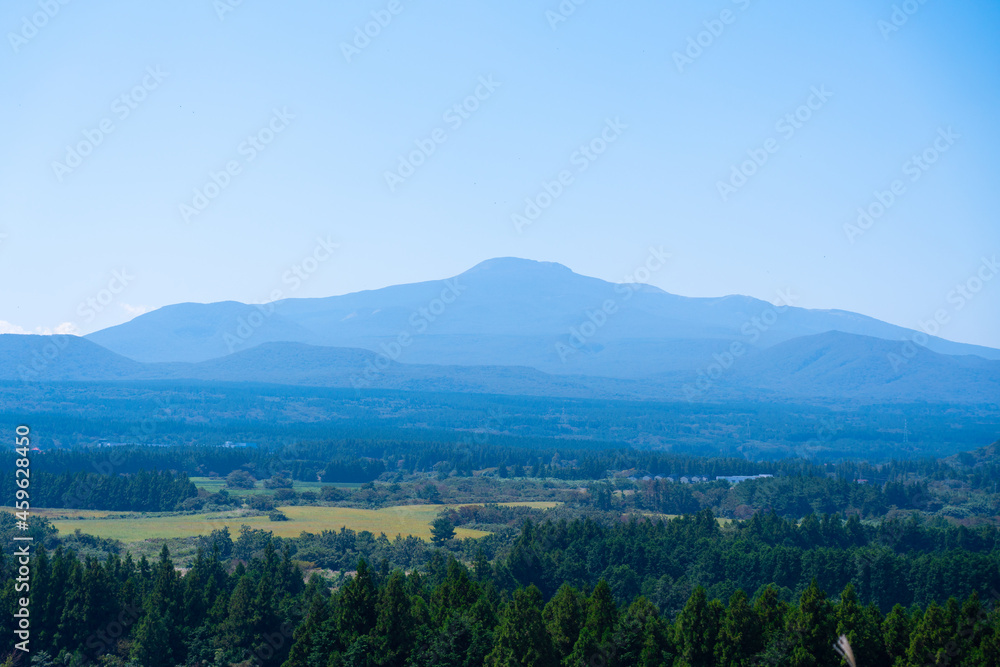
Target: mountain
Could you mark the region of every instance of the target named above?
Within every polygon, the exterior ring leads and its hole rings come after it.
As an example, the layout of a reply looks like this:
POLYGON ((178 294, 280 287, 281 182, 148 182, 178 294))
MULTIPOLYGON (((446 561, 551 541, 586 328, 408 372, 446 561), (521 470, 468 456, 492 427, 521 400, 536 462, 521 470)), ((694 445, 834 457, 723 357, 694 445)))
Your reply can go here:
MULTIPOLYGON (((760 351, 795 338, 834 331, 890 340, 912 337, 915 332, 847 311, 778 307, 751 297, 690 298, 674 295, 645 284, 616 284, 576 274, 561 264, 509 258, 488 259, 454 278, 388 287, 327 298, 287 299, 260 306, 229 302, 167 306, 123 324, 90 334, 88 339, 126 357, 142 362, 202 362, 274 342, 366 349, 407 364, 474 366, 520 366, 554 374, 640 379, 663 374, 692 372, 733 341, 760 351)), ((947 355, 971 355, 1000 360, 1000 350, 961 344, 930 336, 926 344, 929 349, 947 355)))
POLYGON ((895 402, 900 401, 949 402, 961 397, 960 402, 1000 403, 1000 362, 971 355, 959 356, 942 355, 920 347, 905 346, 900 342, 832 331, 784 342, 747 357, 744 363, 736 362, 726 384, 745 392, 750 386, 787 399, 825 397, 833 399, 851 398, 863 402, 895 402))
POLYGON ((197 380, 209 383, 261 383, 319 387, 475 393, 705 402, 734 401, 783 401, 832 403, 929 402, 996 404, 1000 394, 1000 362, 969 356, 948 356, 924 349, 897 366, 891 355, 899 353, 900 343, 836 332, 802 337, 730 358, 719 352, 702 359, 702 366, 638 379, 605 378, 585 375, 549 374, 528 367, 412 364, 395 361, 386 363, 385 357, 368 350, 271 341, 227 356, 196 363, 141 363, 122 357, 80 337, 65 336, 56 345, 50 337, 8 335, 0 336, 0 380, 104 382, 167 380, 197 380), (58 345, 60 353, 25 377, 24 369, 58 345))
POLYGON ((451 279, 395 286, 328 298, 290 299, 259 305, 230 302, 171 305, 85 337, 0 336, 0 380, 79 381, 195 380, 201 381, 586 397, 705 401, 732 400, 772 400, 862 402, 926 401, 995 404, 1000 398, 1000 351, 929 338, 924 348, 905 342, 914 332, 851 312, 778 306, 749 297, 693 298, 677 296, 644 284, 616 284, 576 274, 560 264, 503 258, 486 261, 451 279))
POLYGON ((164 307, 138 317, 124 324, 90 334, 88 339, 121 355, 143 362, 192 362, 219 357, 249 347, 241 342, 252 337, 252 345, 276 341, 290 341, 321 344, 320 338, 313 335, 301 325, 277 315, 271 307, 250 305, 231 301, 209 304, 183 303, 164 307))
POLYGON ((40 336, 36 335, 0 334, 0 381, 60 381, 93 380, 108 381, 136 379, 146 373, 146 365, 110 351, 84 338, 68 335, 40 336))

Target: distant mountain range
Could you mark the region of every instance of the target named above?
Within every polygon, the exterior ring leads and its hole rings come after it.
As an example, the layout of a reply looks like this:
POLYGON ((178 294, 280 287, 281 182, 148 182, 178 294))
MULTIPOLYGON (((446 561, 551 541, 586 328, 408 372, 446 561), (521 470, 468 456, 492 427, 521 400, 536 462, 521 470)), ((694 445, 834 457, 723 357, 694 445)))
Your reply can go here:
POLYGON ((232 302, 171 305, 85 337, 0 336, 0 380, 101 381, 172 379, 348 387, 708 401, 737 398, 854 401, 1000 402, 1000 350, 951 342, 846 311, 778 306, 751 297, 691 298, 672 295, 652 286, 615 284, 576 274, 559 264, 504 258, 486 261, 453 278, 324 298, 284 300, 258 306, 232 302), (926 347, 907 342, 916 336, 926 347))

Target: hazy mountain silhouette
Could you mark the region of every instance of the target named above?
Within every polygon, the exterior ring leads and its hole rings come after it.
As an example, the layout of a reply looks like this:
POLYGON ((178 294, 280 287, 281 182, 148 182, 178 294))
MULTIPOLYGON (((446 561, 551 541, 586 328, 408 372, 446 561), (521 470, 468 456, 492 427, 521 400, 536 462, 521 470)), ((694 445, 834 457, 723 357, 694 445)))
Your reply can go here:
MULTIPOLYGON (((913 337, 910 330, 847 311, 773 307, 769 302, 749 297, 691 298, 670 294, 652 286, 616 284, 576 274, 560 264, 512 258, 486 260, 455 278, 394 286, 327 298, 288 299, 258 306, 229 301, 210 304, 174 304, 140 316, 132 321, 91 334, 88 339, 131 359, 147 362, 195 362, 222 357, 273 341, 368 349, 409 364, 523 366, 551 373, 637 379, 657 374, 693 371, 731 340, 761 350, 798 337, 836 331, 891 340, 913 337)), ((927 348, 945 354, 1000 359, 1000 350, 928 337, 927 348)))

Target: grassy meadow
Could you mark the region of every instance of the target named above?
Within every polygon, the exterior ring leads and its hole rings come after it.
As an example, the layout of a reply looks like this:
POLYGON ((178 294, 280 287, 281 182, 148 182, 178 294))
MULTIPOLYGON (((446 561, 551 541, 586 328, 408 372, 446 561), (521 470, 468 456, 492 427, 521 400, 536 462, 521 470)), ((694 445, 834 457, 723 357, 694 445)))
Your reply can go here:
MULTIPOLYGON (((279 508, 290 520, 282 522, 271 521, 267 516, 247 516, 249 512, 242 510, 181 515, 173 514, 103 512, 87 510, 33 510, 34 514, 48 517, 61 534, 71 533, 78 529, 87 534, 134 543, 154 539, 172 539, 207 535, 213 530, 228 526, 231 534, 238 536, 241 524, 267 530, 280 537, 297 537, 301 532, 318 533, 324 530, 338 530, 343 527, 357 531, 369 531, 375 534, 384 533, 389 537, 412 535, 430 541, 431 523, 443 509, 462 505, 425 504, 390 507, 376 510, 325 506, 284 506, 279 508)), ((488 534, 482 531, 458 527, 455 533, 457 538, 480 537, 488 534)), ((546 509, 560 504, 552 502, 504 503, 546 509)))

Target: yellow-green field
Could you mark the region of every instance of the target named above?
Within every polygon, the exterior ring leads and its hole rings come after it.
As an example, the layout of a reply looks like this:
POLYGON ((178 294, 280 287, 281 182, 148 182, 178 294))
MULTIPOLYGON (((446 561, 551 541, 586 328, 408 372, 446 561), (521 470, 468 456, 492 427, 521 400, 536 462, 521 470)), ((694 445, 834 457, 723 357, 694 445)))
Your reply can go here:
MULTIPOLYGON (((242 517, 239 511, 220 512, 178 516, 157 516, 153 513, 136 514, 74 510, 46 510, 57 516, 69 516, 72 512, 76 519, 53 519, 52 524, 62 533, 71 533, 78 529, 85 533, 105 538, 117 539, 129 543, 158 538, 181 538, 208 534, 227 525, 234 538, 239 534, 240 526, 245 524, 257 529, 264 529, 282 537, 296 537, 302 532, 318 533, 324 530, 338 530, 342 527, 357 531, 369 531, 375 534, 384 533, 391 539, 398 535, 413 535, 427 541, 431 536, 430 525, 442 509, 461 505, 407 505, 374 510, 334 507, 308 506, 287 506, 278 508, 290 519, 284 522, 272 522, 265 516, 242 517), (111 514, 117 518, 101 518, 111 514)), ((486 532, 462 528, 456 528, 456 538, 483 537, 486 532)), ((545 509, 557 506, 555 502, 503 503, 514 506, 527 506, 545 509)), ((32 510, 35 515, 43 516, 43 510, 32 510)))

